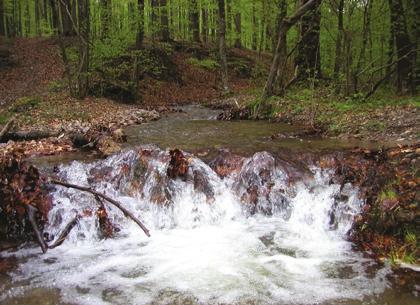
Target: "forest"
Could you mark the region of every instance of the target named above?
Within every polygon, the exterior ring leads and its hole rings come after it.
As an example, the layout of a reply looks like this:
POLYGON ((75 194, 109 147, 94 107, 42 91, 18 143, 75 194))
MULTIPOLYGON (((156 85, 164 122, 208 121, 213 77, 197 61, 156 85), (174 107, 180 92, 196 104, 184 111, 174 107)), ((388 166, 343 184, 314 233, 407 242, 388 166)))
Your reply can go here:
POLYGON ((420 260, 419 241, 420 225, 420 0, 0 0, 0 304, 112 305, 238 305, 291 304, 394 305, 418 303, 420 260))
POLYGON ((138 100, 138 84, 144 72, 147 58, 141 54, 146 46, 158 44, 170 52, 171 42, 190 42, 212 51, 214 61, 203 62, 220 68, 220 88, 224 91, 229 91, 229 79, 226 56, 227 50, 232 48, 252 50, 256 56, 255 65, 264 59, 272 62, 269 71, 257 71, 267 78, 261 96, 263 100, 275 95, 279 95, 296 83, 307 82, 308 86, 327 86, 333 88, 334 92, 346 97, 369 98, 379 88, 387 88, 399 94, 416 94, 420 83, 419 26, 420 6, 416 0, 362 1, 286 1, 252 1, 242 0, 228 1, 182 0, 118 1, 107 0, 95 1, 1 0, 0 5, 0 36, 13 37, 23 37, 56 36, 60 38, 61 55, 65 65, 70 93, 81 98, 87 95, 92 84, 89 79, 96 76, 114 78, 108 81, 119 81, 111 75, 121 73, 121 67, 114 67, 116 71, 106 71, 106 66, 111 59, 125 57, 124 65, 129 65, 132 78, 124 83, 125 89, 133 91, 133 97, 138 100), (68 42, 69 37, 76 39, 71 41, 71 49, 68 42))

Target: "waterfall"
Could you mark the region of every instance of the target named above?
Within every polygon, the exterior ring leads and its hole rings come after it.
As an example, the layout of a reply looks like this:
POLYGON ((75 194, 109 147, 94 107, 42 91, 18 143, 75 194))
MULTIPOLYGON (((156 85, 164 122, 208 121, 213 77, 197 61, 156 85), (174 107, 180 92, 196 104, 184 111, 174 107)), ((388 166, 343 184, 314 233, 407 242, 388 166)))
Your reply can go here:
POLYGON ((92 187, 116 199, 141 219, 150 230, 152 236, 148 239, 139 228, 114 207, 105 204, 111 222, 118 226, 119 231, 113 239, 101 239, 98 228, 95 199, 90 194, 58 187, 53 192, 53 205, 45 231, 53 240, 75 215, 83 215, 63 245, 43 255, 37 255, 37 249, 24 249, 12 254, 26 258, 13 278, 22 285, 9 290, 0 300, 37 287, 58 288, 63 302, 91 305, 104 304, 320 304, 326 302, 338 303, 348 300, 364 300, 384 291, 387 286, 386 276, 389 270, 384 268, 373 271, 374 262, 353 250, 347 236, 355 216, 360 212, 363 202, 359 197, 357 188, 349 184, 343 187, 330 183, 332 172, 310 165, 306 174, 296 175, 299 170, 265 152, 256 153, 252 157, 241 159, 236 168, 222 177, 212 167, 192 155, 185 154, 190 166, 186 179, 169 179, 166 174, 169 161, 168 153, 153 146, 145 146, 88 164, 77 162, 60 166, 58 172, 60 178, 71 183, 92 187))

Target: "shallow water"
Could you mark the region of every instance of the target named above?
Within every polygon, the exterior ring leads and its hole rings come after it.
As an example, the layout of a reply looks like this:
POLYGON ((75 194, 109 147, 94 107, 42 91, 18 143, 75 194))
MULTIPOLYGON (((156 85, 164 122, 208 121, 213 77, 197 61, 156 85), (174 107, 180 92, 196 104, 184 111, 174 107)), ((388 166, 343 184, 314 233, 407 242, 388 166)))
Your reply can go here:
MULTIPOLYGON (((59 167, 59 177, 68 182, 91 186, 120 201, 145 223, 152 233, 148 239, 137 226, 128 220, 116 208, 106 205, 111 219, 120 229, 115 238, 103 240, 98 233, 98 224, 94 214, 95 200, 89 195, 59 187, 53 194, 54 207, 50 213, 50 222, 45 231, 51 236, 57 236, 63 227, 77 214, 84 215, 62 246, 41 255, 39 248, 25 247, 4 254, 17 256, 20 263, 19 267, 9 275, 0 277, 0 304, 78 304, 82 305, 121 304, 313 304, 340 304, 345 305, 368 304, 419 304, 418 299, 411 291, 402 291, 388 278, 392 273, 390 266, 380 266, 355 250, 346 238, 354 218, 360 211, 364 202, 358 197, 358 190, 350 185, 343 187, 330 183, 330 172, 310 167, 311 175, 294 184, 288 183, 288 173, 280 166, 269 166, 274 159, 267 153, 254 153, 269 144, 264 140, 265 136, 291 127, 260 122, 238 123, 221 122, 185 121, 185 113, 143 129, 135 128, 135 135, 129 138, 135 142, 137 137, 164 147, 177 143, 184 149, 198 150, 216 142, 250 155, 239 172, 222 179, 200 159, 190 155, 190 173, 200 172, 211 190, 211 200, 195 188, 194 181, 164 180, 167 167, 166 152, 154 148, 143 176, 139 178, 133 172, 121 177, 121 170, 126 165, 133 169, 138 161, 137 152, 129 150, 106 160, 87 163, 75 162, 59 167), (257 204, 270 213, 252 213, 250 207, 242 201, 249 185, 257 185, 264 193, 267 189, 260 170, 268 170, 270 179, 269 195, 259 196, 257 204), (170 195, 171 205, 166 207, 152 203, 156 185, 163 185, 157 191, 170 195), (103 179, 93 178, 98 169, 108 169, 103 179), (140 181, 141 188, 132 186, 132 181, 140 181), (228 133, 239 135, 229 142, 228 133), (176 132, 181 129, 186 133, 181 135, 176 132)), ((190 119, 203 119, 210 113, 195 109, 190 119)))
POLYGON ((387 144, 354 140, 330 139, 313 136, 297 137, 292 134, 302 130, 302 127, 279 123, 273 123, 266 121, 217 121, 216 118, 221 110, 211 110, 197 106, 183 107, 184 112, 172 114, 160 120, 141 125, 131 126, 125 129, 128 136, 128 146, 152 143, 164 149, 176 147, 189 152, 198 152, 219 149, 228 149, 235 153, 250 155, 258 151, 267 151, 271 153, 275 153, 280 150, 300 151, 300 152, 337 150, 356 147, 379 147, 387 144), (271 136, 279 134, 283 134, 285 138, 272 140, 271 136))

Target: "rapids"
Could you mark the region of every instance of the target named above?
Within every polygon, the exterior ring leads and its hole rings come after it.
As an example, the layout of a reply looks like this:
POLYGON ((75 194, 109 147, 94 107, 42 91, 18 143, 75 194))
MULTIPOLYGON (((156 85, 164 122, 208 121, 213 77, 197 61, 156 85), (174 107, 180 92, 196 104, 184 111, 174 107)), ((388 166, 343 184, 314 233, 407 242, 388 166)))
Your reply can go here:
POLYGON ((350 185, 341 186, 331 183, 331 172, 310 166, 309 173, 291 181, 288 165, 278 161, 269 153, 261 152, 243 160, 239 169, 222 178, 210 166, 192 155, 187 155, 190 165, 187 179, 167 179, 168 152, 152 146, 128 150, 104 160, 89 163, 75 162, 58 167, 58 174, 61 179, 81 185, 89 185, 120 201, 146 224, 152 233, 150 238, 112 206, 106 205, 110 219, 121 229, 113 239, 101 239, 95 214, 86 212, 95 208, 95 200, 91 195, 58 187, 53 192, 54 206, 49 215, 50 222, 45 231, 52 239, 76 214, 84 215, 62 246, 40 255, 38 248, 25 248, 7 254, 18 256, 22 263, 12 276, 14 281, 0 284, 0 303, 9 304, 39 304, 40 299, 56 298, 53 304, 80 304, 89 305, 112 304, 343 304, 358 304, 375 301, 389 286, 386 276, 391 270, 387 267, 377 268, 373 262, 354 250, 347 238, 354 217, 360 212, 363 202, 358 196, 358 190, 350 185))

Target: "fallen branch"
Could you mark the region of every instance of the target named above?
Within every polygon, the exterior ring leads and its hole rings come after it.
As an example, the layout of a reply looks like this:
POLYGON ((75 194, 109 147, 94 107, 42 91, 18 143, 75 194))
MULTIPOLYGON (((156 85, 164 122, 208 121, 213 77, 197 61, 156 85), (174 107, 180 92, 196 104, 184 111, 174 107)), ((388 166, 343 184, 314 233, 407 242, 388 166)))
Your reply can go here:
POLYGON ((51 180, 50 183, 66 187, 67 188, 71 188, 90 193, 96 197, 97 197, 101 198, 115 206, 122 211, 125 216, 133 220, 144 232, 150 238, 150 234, 148 229, 144 226, 142 222, 138 219, 128 210, 124 207, 123 208, 122 204, 115 200, 109 197, 102 193, 96 191, 90 188, 72 184, 57 180, 51 180))
POLYGON ((49 249, 52 249, 57 247, 61 245, 78 222, 79 218, 79 215, 76 215, 66 226, 60 234, 59 236, 53 244, 48 246, 49 249))
POLYGON ((30 223, 35 234, 37 240, 41 248, 43 253, 46 253, 48 248, 48 247, 45 241, 42 236, 41 232, 39 231, 37 223, 35 217, 35 212, 38 210, 29 204, 26 204, 25 207, 28 217, 30 223))
POLYGON ((0 132, 0 143, 8 132, 9 132, 13 125, 15 120, 15 117, 13 117, 13 118, 9 120, 0 132))

